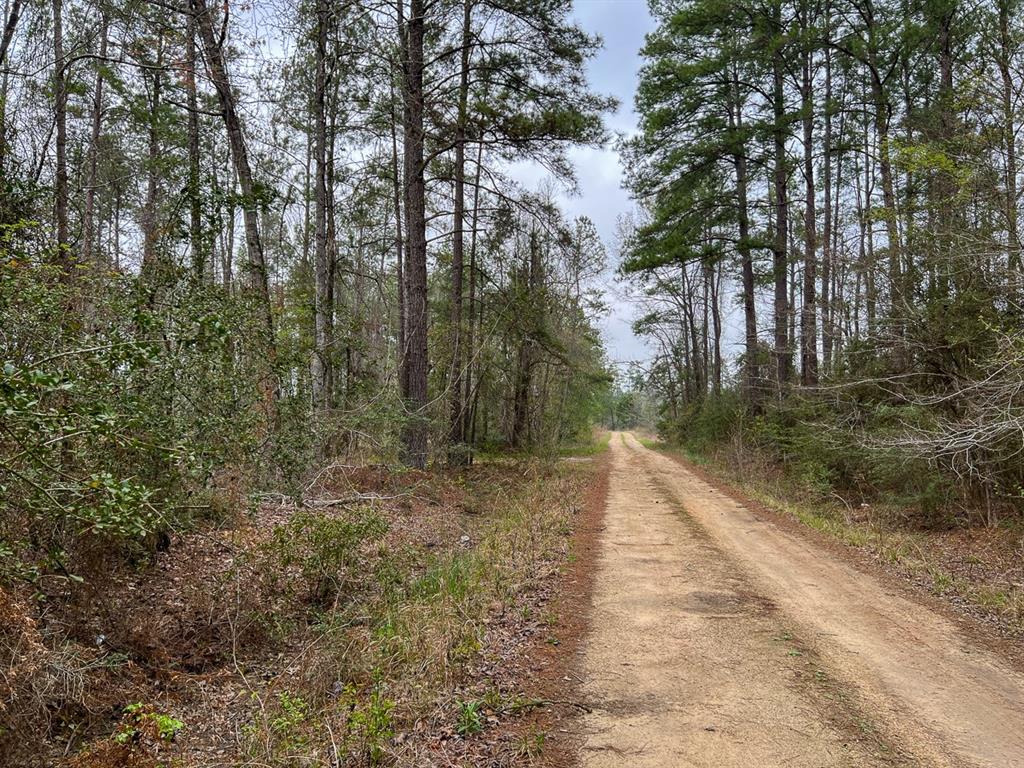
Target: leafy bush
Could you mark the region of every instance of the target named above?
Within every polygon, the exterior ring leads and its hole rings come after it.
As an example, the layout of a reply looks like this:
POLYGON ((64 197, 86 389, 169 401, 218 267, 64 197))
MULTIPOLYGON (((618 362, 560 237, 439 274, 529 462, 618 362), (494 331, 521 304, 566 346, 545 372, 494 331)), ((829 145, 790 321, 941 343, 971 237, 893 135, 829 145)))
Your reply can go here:
POLYGON ((740 427, 745 412, 739 397, 730 391, 717 396, 710 397, 685 409, 676 423, 666 425, 669 439, 685 445, 696 452, 701 453, 718 444, 725 442, 736 428, 740 427))
MULTIPOLYGON (((243 484, 267 475, 265 446, 273 426, 281 430, 305 417, 284 398, 275 425, 263 406, 265 362, 260 359, 258 321, 248 301, 174 271, 149 281, 114 273, 76 275, 73 288, 49 263, 45 251, 35 250, 25 225, 0 229, 0 414, 0 581, 76 578, 112 549, 141 555, 167 540, 167 531, 185 525, 208 508, 217 477, 227 469, 243 484)), ((301 449, 283 441, 276 453, 301 449)))
POLYGON ((276 527, 270 540, 262 546, 263 557, 256 570, 270 579, 280 579, 279 588, 302 593, 307 599, 316 603, 324 603, 341 595, 358 580, 365 581, 368 574, 365 560, 366 544, 379 540, 387 532, 387 524, 373 509, 362 508, 348 511, 343 517, 331 517, 313 512, 298 512, 286 524, 276 527))
POLYGON ((183 722, 167 714, 159 712, 148 705, 134 703, 124 708, 121 721, 112 736, 94 743, 70 761, 70 768, 159 768, 171 764, 163 759, 177 736, 185 727, 183 722))
POLYGON ((136 703, 125 707, 125 717, 120 728, 114 736, 114 741, 120 744, 126 744, 139 739, 143 731, 150 730, 157 739, 163 741, 172 741, 184 727, 183 722, 166 714, 157 712, 141 703, 136 703))
POLYGON ((955 497, 955 486, 940 468, 888 445, 891 436, 910 430, 928 430, 934 423, 934 413, 913 406, 878 402, 877 393, 869 388, 839 402, 808 394, 762 404, 757 412, 748 411, 735 391, 691 405, 677 422, 663 425, 662 432, 671 440, 700 455, 720 454, 728 461, 737 462, 737 452, 748 462, 754 457, 760 464, 775 468, 792 489, 811 498, 832 498, 835 494, 857 502, 880 500, 919 508, 923 520, 936 523, 949 521, 945 512, 955 497), (733 453, 724 456, 727 445, 733 453))
POLYGON ((386 746, 394 734, 392 719, 393 702, 385 697, 379 687, 375 686, 370 692, 369 697, 360 698, 354 686, 350 685, 345 688, 340 705, 349 712, 346 722, 346 746, 350 753, 361 756, 367 765, 373 766, 380 765, 385 755, 386 746))

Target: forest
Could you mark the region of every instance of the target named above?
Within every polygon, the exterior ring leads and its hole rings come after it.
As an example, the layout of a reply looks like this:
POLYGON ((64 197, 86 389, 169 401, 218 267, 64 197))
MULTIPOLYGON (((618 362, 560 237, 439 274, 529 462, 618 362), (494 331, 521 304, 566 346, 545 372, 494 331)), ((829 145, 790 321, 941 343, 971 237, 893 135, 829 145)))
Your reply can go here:
MULTIPOLYGON (((0 552, 5 658, 13 659, 0 687, 0 764, 53 764, 55 749, 88 765, 145 765, 135 742, 152 737, 150 760, 176 728, 152 700, 133 702, 138 668, 207 671, 239 645, 267 654, 296 639, 295 620, 319 636, 367 608, 369 598, 340 600, 352 584, 372 583, 377 621, 360 643, 385 643, 384 605, 442 600, 453 612, 447 587, 480 574, 451 520, 407 520, 425 497, 472 508, 498 491, 513 506, 561 481, 524 457, 580 446, 587 451, 612 378, 596 324, 604 308, 596 282, 608 258, 591 220, 564 216, 556 199, 576 185, 568 149, 606 143, 604 116, 616 103, 592 88, 583 74, 600 41, 573 22, 570 3, 553 0, 417 0, 394 2, 210 3, 205 0, 11 0, 5 4, 0 54, 0 552), (191 615, 141 619, 154 607, 121 602, 140 567, 159 582, 164 565, 200 551, 211 529, 234 556, 185 572, 178 593, 158 583, 156 593, 191 615), (479 453, 524 456, 502 481, 459 474, 479 453), (386 534, 395 553, 418 553, 378 568, 371 554, 386 534), (533 188, 515 182, 515 169, 539 167, 550 180, 533 188), (254 530, 268 539, 241 556, 238 537, 254 530), (306 613, 274 608, 274 592, 292 595, 306 613), (407 523, 452 534, 439 545, 431 535, 397 529, 407 523), (453 475, 400 473, 401 468, 451 468, 453 475), (240 585, 249 582, 254 603, 239 607, 240 585), (120 719, 125 742, 102 741, 120 719)), ((373 686, 386 664, 360 644, 350 652, 362 670, 340 679, 341 699, 356 710, 333 749, 375 764, 390 733, 388 696, 373 686)), ((319 754, 302 730, 313 698, 276 689, 258 695, 268 735, 261 759, 284 764, 291 750, 319 754), (303 720, 285 735, 277 718, 303 720)), ((453 631, 414 660, 447 681, 451 660, 477 641, 453 631)), ((505 590, 546 555, 533 538, 530 565, 515 563, 505 590)), ((494 601, 482 587, 471 596, 476 611, 494 601)))
MULTIPOLYGON (((549 188, 525 189, 507 174, 515 162, 538 162, 563 184, 574 183, 566 148, 606 140, 601 116, 614 103, 588 89, 580 68, 599 44, 571 23, 565 3, 391 5, 322 3, 289 9, 134 3, 57 3, 51 8, 18 1, 7 9, 3 49, 3 176, 4 478, 8 502, 131 537, 171 511, 200 504, 217 473, 230 472, 246 484, 289 492, 324 457, 362 451, 422 469, 430 460, 460 466, 481 446, 502 445, 525 450, 587 439, 600 394, 610 380, 595 322, 603 307, 594 283, 607 258, 591 221, 563 217, 549 188)), ((37 550, 55 552, 60 542, 35 541, 37 550)))
POLYGON ((1018 148, 1024 123, 1024 5, 1018 0, 305 0, 3 0, 0 45, 0 766, 15 768, 244 768, 695 765, 889 768, 1024 765, 1024 190, 1018 148))
POLYGON ((1019 516, 1024 477, 1022 387, 1020 134, 1024 119, 1024 10, 1013 0, 991 2, 840 0, 757 3, 700 0, 652 5, 657 27, 646 41, 637 93, 639 131, 622 146, 626 183, 640 205, 622 224, 623 272, 643 309, 635 326, 658 350, 651 365, 635 373, 643 388, 662 404, 661 431, 703 453, 716 453, 731 465, 782 471, 801 488, 853 504, 895 500, 940 527, 955 518, 989 523, 1019 516))

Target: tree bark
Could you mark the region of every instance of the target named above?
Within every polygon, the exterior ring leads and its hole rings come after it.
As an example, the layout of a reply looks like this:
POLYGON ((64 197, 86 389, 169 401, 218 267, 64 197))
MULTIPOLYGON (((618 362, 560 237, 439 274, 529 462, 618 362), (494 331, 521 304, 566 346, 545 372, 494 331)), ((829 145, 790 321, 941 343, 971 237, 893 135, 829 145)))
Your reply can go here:
POLYGON ((525 448, 529 443, 529 419, 533 369, 536 363, 535 353, 537 326, 540 321, 539 293, 541 282, 540 246, 536 228, 530 231, 528 262, 526 278, 527 328, 518 351, 518 358, 516 382, 514 392, 513 419, 510 441, 514 448, 525 448))
POLYGON ((1011 67, 1010 0, 998 0, 999 28, 999 46, 998 65, 1001 77, 1004 145, 1006 154, 1005 179, 1005 198, 1007 241, 1007 262, 1010 273, 1011 287, 1016 289, 1019 283, 1022 248, 1018 224, 1017 153, 1015 137, 1014 87, 1015 82, 1011 67))
POLYGON ((448 385, 450 394, 449 463, 455 465, 465 464, 468 457, 461 445, 465 442, 464 423, 463 377, 465 366, 462 347, 463 341, 463 291, 465 203, 465 149, 467 128, 472 7, 472 0, 463 0, 463 18, 458 99, 458 109, 455 138, 453 229, 450 306, 451 368, 448 385))
POLYGON ((722 390, 722 362, 721 345, 722 327, 720 309, 720 293, 721 267, 716 265, 711 265, 711 311, 713 338, 713 391, 716 396, 720 395, 722 390))
POLYGON ((314 107, 314 153, 315 171, 314 194, 315 198, 314 225, 315 236, 314 257, 314 347, 311 363, 312 395, 314 409, 323 414, 331 408, 332 374, 331 352, 333 329, 333 305, 331 289, 334 277, 328 246, 327 129, 327 51, 329 15, 329 0, 316 0, 316 21, 317 29, 314 107))
MULTIPOLYGON (((470 246, 469 281, 467 322, 467 330, 465 344, 466 375, 464 385, 464 413, 463 436, 473 446, 474 438, 473 422, 475 415, 474 399, 472 395, 474 391, 474 380, 480 375, 475 346, 477 319, 477 266, 476 262, 480 187, 484 143, 481 141, 477 151, 470 246)), ((472 453, 467 460, 472 461, 472 453)))
POLYGON ((708 372, 712 369, 713 362, 711 358, 710 333, 710 303, 711 281, 713 277, 712 266, 709 260, 705 259, 702 264, 702 299, 701 332, 701 357, 704 376, 701 393, 703 398, 707 393, 710 377, 708 372))
POLYGON ((208 256, 203 238, 202 223, 199 121, 196 73, 197 60, 195 41, 197 32, 195 16, 189 13, 186 31, 186 72, 188 153, 189 167, 188 176, 189 226, 192 272, 197 282, 202 282, 210 267, 208 256))
MULTIPOLYGON (((396 125, 398 121, 392 114, 391 128, 393 197, 394 233, 394 244, 396 260, 397 308, 397 346, 396 363, 399 380, 399 393, 404 400, 408 394, 405 360, 407 333, 407 309, 405 293, 403 238, 403 211, 402 206, 403 180, 400 176, 396 125)), ((401 0, 398 7, 401 9, 401 0)))
POLYGON ((427 334, 428 330, 424 145, 424 0, 411 0, 409 17, 405 24, 405 55, 403 64, 405 216, 406 222, 406 252, 405 277, 408 320, 407 350, 404 357, 407 386, 406 400, 409 416, 403 430, 404 462, 409 466, 420 468, 425 467, 427 455, 427 387, 428 365, 427 334))
MULTIPOLYGON (((95 262, 96 219, 95 208, 98 169, 99 147, 101 135, 103 112, 103 91, 104 79, 102 71, 98 69, 95 77, 91 115, 90 139, 87 163, 87 174, 83 207, 82 238, 82 260, 86 267, 96 273, 100 265, 95 262)), ((100 39, 98 49, 98 54, 102 60, 107 57, 109 22, 107 15, 104 11, 101 18, 100 39)))
MULTIPOLYGON (((823 177, 824 197, 820 300, 822 332, 822 366, 826 376, 831 368, 833 348, 833 333, 831 291, 833 249, 832 248, 832 76, 831 49, 826 43, 825 52, 825 90, 823 152, 823 177)), ((830 17, 826 21, 826 36, 830 36, 831 26, 830 17)))
MULTIPOLYGON (((784 67, 782 43, 779 39, 772 54, 773 96, 772 94, 774 159, 773 174, 773 185, 775 214, 773 252, 774 313, 774 351, 776 366, 775 371, 777 390, 780 395, 789 382, 792 363, 792 355, 789 346, 787 323, 789 308, 787 290, 788 210, 788 176, 786 154, 785 110, 783 81, 784 67)), ((773 9, 774 28, 779 36, 783 34, 781 19, 781 6, 777 1, 773 9)))
MULTIPOLYGON (((334 61, 329 60, 332 69, 328 72, 328 82, 332 87, 327 96, 327 114, 328 114, 325 180, 326 190, 327 257, 327 267, 329 271, 327 305, 330 309, 328 315, 328 323, 329 337, 327 347, 329 351, 336 345, 336 318, 338 313, 336 298, 344 296, 344 277, 339 267, 340 262, 339 257, 337 223, 337 209, 335 191, 337 184, 335 153, 337 135, 338 99, 340 88, 339 78, 333 76, 334 61)), ((331 365, 327 396, 332 406, 336 401, 338 377, 335 366, 331 365)))
POLYGON ((159 116, 162 92, 163 33, 158 36, 156 65, 151 71, 151 85, 150 112, 148 130, 147 171, 147 189, 143 212, 142 228, 143 232, 143 250, 142 273, 145 278, 152 279, 154 271, 158 271, 159 261, 157 250, 157 212, 160 171, 160 135, 159 116))
POLYGON ((696 312, 694 306, 695 287, 687 271, 687 267, 684 262, 681 266, 681 275, 682 295, 685 322, 689 332, 688 343, 688 367, 690 375, 687 379, 691 382, 689 390, 689 397, 691 401, 695 401, 703 397, 706 391, 706 374, 702 364, 700 336, 696 321, 696 312))
MULTIPOLYGON (((802 56, 802 116, 805 189, 805 245, 803 287, 801 314, 801 385, 814 387, 818 382, 816 287, 817 283, 817 232, 813 150, 813 128, 814 112, 813 87, 813 51, 806 41, 802 56)), ((805 42, 810 35, 809 3, 804 2, 801 15, 805 42)))
POLYGON ((901 271, 901 246, 898 225, 895 189, 890 152, 890 106, 877 59, 876 27, 873 16, 868 15, 868 66, 875 127, 878 144, 878 162, 883 194, 883 215, 886 231, 889 267, 890 295, 890 317, 897 335, 901 332, 900 303, 901 271))
POLYGON ((6 62, 7 54, 14 36, 20 16, 21 9, 23 4, 21 0, 13 0, 4 26, 2 37, 0 37, 0 67, 6 62))
POLYGON ((0 67, 3 71, 2 83, 0 83, 0 174, 6 167, 6 161, 8 149, 7 145, 6 116, 6 106, 9 83, 9 68, 5 67, 8 52, 16 31, 22 7, 22 0, 13 0, 6 9, 7 15, 0 43, 0 67))
POLYGON ((63 42, 63 0, 52 0, 54 70, 53 75, 54 97, 54 115, 56 134, 55 147, 54 216, 56 240, 56 262, 60 267, 63 280, 71 280, 71 258, 69 249, 68 200, 68 180, 66 159, 67 147, 67 77, 65 67, 63 42))
POLYGON ((276 357, 273 319, 269 289, 269 277, 261 240, 258 219, 260 190, 254 181, 235 96, 229 79, 223 50, 214 29, 212 16, 205 0, 190 0, 192 12, 196 20, 211 78, 216 91, 230 145, 232 161, 242 195, 243 217, 246 241, 248 288, 254 292, 258 301, 266 336, 266 344, 272 363, 276 357))
MULTIPOLYGON (((745 383, 748 399, 756 401, 759 386, 758 343, 757 334, 755 285, 749 221, 747 155, 746 141, 737 144, 733 157, 736 175, 737 205, 737 217, 739 234, 738 249, 741 259, 744 316, 745 356, 745 383)), ((730 107, 730 127, 740 134, 743 130, 742 103, 738 70, 734 65, 731 92, 733 102, 730 107)))

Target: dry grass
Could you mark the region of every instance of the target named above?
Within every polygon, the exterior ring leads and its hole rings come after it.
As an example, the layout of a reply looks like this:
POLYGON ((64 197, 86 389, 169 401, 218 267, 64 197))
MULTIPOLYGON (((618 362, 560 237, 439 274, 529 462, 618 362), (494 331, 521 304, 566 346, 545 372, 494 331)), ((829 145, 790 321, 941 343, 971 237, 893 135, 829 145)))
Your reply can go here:
MULTIPOLYGON (((515 695, 501 668, 536 636, 551 577, 567 557, 567 543, 590 476, 588 463, 521 460, 478 465, 456 474, 387 471, 380 468, 337 466, 312 479, 304 507, 283 499, 271 500, 230 528, 201 530, 174 541, 170 550, 142 569, 121 568, 104 579, 40 603, 0 593, 0 648, 4 653, 4 674, 0 676, 1 764, 13 766, 53 765, 67 758, 73 768, 172 765, 180 766, 430 765, 438 755, 472 754, 477 740, 457 727, 469 684, 486 679, 498 698, 515 695), (182 731, 165 740, 137 726, 125 742, 126 706, 138 703, 153 717, 182 720, 182 731)), ((544 741, 531 739, 527 753, 544 741)))

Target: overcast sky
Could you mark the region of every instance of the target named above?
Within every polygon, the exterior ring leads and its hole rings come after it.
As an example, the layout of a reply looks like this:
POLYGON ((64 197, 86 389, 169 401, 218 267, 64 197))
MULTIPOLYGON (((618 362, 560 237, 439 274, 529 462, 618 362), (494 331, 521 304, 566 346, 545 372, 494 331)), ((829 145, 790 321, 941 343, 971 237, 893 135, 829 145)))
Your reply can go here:
MULTIPOLYGON (((649 14, 646 0, 575 0, 575 15, 583 28, 602 37, 605 47, 588 68, 590 82, 597 91, 616 96, 621 103, 618 112, 610 117, 608 124, 613 132, 629 134, 635 130, 634 95, 641 61, 639 55, 646 34, 653 29, 653 20, 649 14)), ((581 196, 564 200, 564 207, 570 216, 587 215, 593 220, 609 251, 612 272, 618 260, 615 244, 616 219, 632 207, 628 194, 621 188, 621 169, 618 154, 610 147, 602 150, 580 149, 572 152, 580 182, 581 196)), ((643 342, 633 336, 630 326, 634 308, 619 299, 610 275, 607 298, 613 310, 605 320, 603 330, 610 360, 618 362, 647 358, 648 354, 643 342)))
MULTIPOLYGON (((615 248, 616 220, 633 207, 628 195, 621 187, 621 171, 618 153, 610 146, 604 149, 575 149, 570 154, 576 167, 580 190, 579 196, 562 198, 562 207, 570 218, 585 215, 593 220, 609 252, 609 267, 607 300, 613 309, 602 325, 610 361, 621 362, 647 358, 649 354, 643 342, 633 336, 630 326, 634 307, 618 299, 613 276, 619 258, 615 248)), ((588 66, 589 81, 596 92, 617 97, 620 103, 619 111, 608 118, 607 125, 615 134, 629 134, 636 129, 636 116, 633 110, 634 95, 640 63, 639 52, 644 43, 644 35, 654 28, 645 0, 575 0, 574 7, 577 21, 586 31, 600 35, 605 47, 588 66)), ((514 175, 533 187, 540 179, 539 168, 519 170, 514 175)))

